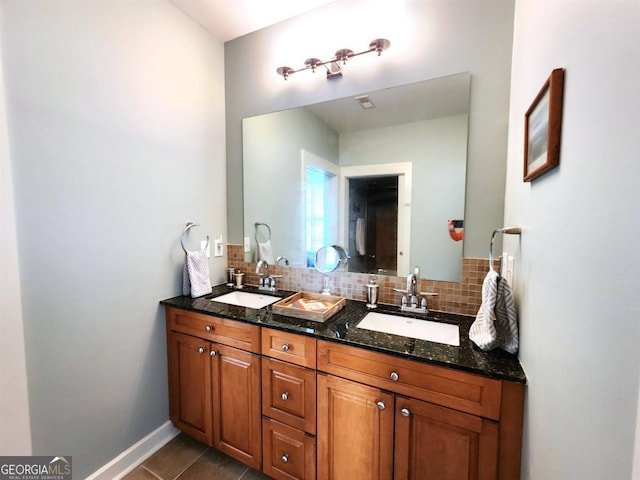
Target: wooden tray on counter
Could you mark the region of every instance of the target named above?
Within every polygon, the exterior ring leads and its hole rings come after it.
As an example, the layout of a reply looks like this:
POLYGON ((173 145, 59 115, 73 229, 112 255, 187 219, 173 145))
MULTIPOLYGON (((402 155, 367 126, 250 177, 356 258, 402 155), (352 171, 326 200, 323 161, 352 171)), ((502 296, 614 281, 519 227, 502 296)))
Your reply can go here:
POLYGON ((324 322, 343 308, 346 302, 345 298, 331 295, 306 292, 299 292, 272 305, 272 311, 276 314, 294 317, 319 322, 324 322))

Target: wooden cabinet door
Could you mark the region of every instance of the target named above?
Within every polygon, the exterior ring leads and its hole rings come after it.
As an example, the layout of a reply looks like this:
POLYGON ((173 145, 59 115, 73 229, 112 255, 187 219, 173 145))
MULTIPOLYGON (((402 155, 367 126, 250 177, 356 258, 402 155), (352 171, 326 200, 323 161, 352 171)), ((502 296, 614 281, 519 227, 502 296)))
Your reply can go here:
POLYGON ((316 371, 268 358, 262 358, 262 410, 263 414, 298 429, 303 430, 313 435, 316 433, 316 371))
POLYGON ((209 445, 213 445, 211 382, 210 343, 200 339, 179 333, 169 332, 168 337, 168 358, 170 419, 176 427, 192 437, 209 445))
POLYGON ((393 475, 393 460, 394 396, 377 388, 367 386, 335 377, 318 374, 317 379, 317 390, 318 394, 317 409, 317 479, 322 480, 344 480, 348 479, 367 480, 391 480, 393 475))
POLYGON ((261 463, 261 426, 260 359, 258 355, 215 343, 211 345, 215 354, 211 358, 213 362, 212 370, 213 402, 213 446, 217 449, 253 468, 260 469, 261 463))
POLYGON ((316 437, 271 419, 263 417, 263 472, 272 478, 279 480, 316 480, 316 437))
POLYGON ((395 480, 495 480, 497 476, 498 438, 498 426, 495 422, 471 415, 417 400, 396 396, 395 452, 395 480))

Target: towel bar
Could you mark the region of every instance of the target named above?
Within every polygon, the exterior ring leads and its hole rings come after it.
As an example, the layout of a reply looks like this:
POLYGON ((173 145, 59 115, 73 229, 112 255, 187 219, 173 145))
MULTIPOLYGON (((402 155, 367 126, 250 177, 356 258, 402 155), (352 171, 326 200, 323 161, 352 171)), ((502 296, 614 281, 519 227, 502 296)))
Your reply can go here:
POLYGON ((494 238, 497 233, 508 234, 514 234, 521 235, 521 227, 516 226, 514 227, 504 227, 499 229, 495 229, 492 234, 490 243, 489 256, 489 266, 492 271, 493 269, 493 252, 492 254, 494 238))

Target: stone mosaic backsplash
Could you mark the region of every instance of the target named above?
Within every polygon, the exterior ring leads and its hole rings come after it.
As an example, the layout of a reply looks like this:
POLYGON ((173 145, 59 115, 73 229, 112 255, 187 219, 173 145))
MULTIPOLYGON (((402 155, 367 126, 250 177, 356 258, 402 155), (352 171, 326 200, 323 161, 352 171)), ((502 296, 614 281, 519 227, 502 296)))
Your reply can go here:
MULTIPOLYGON (((428 298, 429 309, 458 314, 476 315, 482 300, 482 283, 489 268, 489 259, 465 257, 463 261, 462 281, 460 283, 437 281, 421 279, 418 291, 437 293, 438 296, 428 298)), ((314 269, 277 266, 269 265, 270 274, 284 276, 276 281, 279 289, 298 291, 320 292, 323 287, 323 276, 314 269)), ((365 301, 365 285, 369 280, 370 274, 343 272, 339 271, 330 276, 330 288, 332 294, 355 300, 365 301)), ((228 244, 228 265, 245 274, 245 284, 257 285, 259 277, 255 272, 256 264, 244 262, 243 245, 228 244)), ((393 288, 406 289, 406 277, 376 276, 380 287, 378 303, 400 305, 401 294, 393 290, 393 288)))

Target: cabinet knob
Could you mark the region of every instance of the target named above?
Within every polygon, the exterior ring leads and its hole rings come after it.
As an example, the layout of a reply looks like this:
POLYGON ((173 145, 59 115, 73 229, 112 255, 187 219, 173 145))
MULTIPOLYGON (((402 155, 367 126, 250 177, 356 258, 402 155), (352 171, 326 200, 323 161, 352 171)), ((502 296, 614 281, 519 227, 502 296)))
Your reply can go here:
POLYGON ((210 325, 207 325, 205 328, 206 332, 211 332, 213 329, 214 328, 210 325))
POLYGON ((386 405, 384 401, 378 401, 376 404, 379 409, 380 410, 384 410, 386 407, 386 405))
POLYGON ((203 347, 199 347, 198 350, 199 353, 201 354, 205 352, 205 348, 203 347))
POLYGON ((282 455, 281 460, 283 464, 284 462, 284 464, 288 463, 289 459, 289 455, 287 454, 283 454, 285 455, 282 455))
POLYGON ((287 343, 283 344, 281 348, 283 352, 288 352, 290 347, 289 348, 289 344, 285 344, 287 343))
POLYGON ((281 399, 284 401, 288 400, 289 394, 288 396, 288 392, 283 392, 281 395, 281 399))
POLYGON ((210 353, 210 357, 213 357, 217 355, 217 352, 215 350, 211 350, 210 353))
POLYGON ((410 416, 410 412, 408 408, 402 408, 401 411, 401 415, 404 417, 408 417, 410 416))
POLYGON ((399 375, 398 373, 394 371, 395 372, 391 372, 390 377, 391 380, 395 382, 399 380, 399 375))

